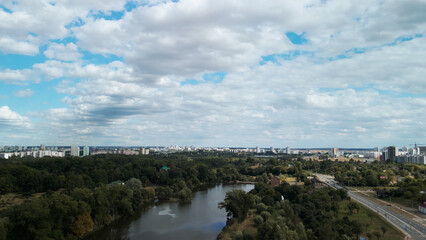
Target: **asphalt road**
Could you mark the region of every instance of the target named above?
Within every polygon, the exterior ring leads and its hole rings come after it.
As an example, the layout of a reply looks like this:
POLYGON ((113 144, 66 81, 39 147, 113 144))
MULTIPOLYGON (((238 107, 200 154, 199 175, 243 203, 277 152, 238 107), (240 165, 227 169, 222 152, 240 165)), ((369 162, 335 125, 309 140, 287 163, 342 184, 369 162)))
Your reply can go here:
MULTIPOLYGON (((398 213, 394 212, 391 208, 387 206, 381 205, 362 196, 352 191, 348 190, 348 194, 351 198, 369 208, 381 215, 388 221, 410 235, 413 238, 417 240, 426 240, 426 230, 424 226, 419 223, 408 218, 398 213)), ((336 189, 344 188, 335 181, 334 182, 334 177, 320 174, 316 174, 319 180, 336 189)))

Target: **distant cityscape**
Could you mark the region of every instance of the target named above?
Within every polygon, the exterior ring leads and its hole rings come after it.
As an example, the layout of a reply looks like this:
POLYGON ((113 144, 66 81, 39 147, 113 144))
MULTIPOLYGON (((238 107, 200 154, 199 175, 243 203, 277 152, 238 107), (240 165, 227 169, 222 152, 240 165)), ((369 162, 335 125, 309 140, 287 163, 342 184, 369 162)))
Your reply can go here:
POLYGON ((67 156, 78 157, 83 157, 91 155, 108 154, 141 155, 147 155, 151 153, 195 152, 198 151, 211 151, 237 153, 247 153, 258 154, 264 156, 281 154, 309 156, 311 159, 323 155, 327 155, 332 158, 341 159, 343 158, 369 162, 377 160, 382 161, 390 160, 390 161, 410 163, 426 165, 425 155, 426 151, 426 146, 421 146, 416 144, 412 147, 405 147, 399 148, 395 146, 391 146, 382 148, 377 147, 373 148, 294 148, 287 147, 283 148, 277 148, 271 147, 267 148, 253 147, 255 148, 239 147, 205 147, 183 146, 171 146, 167 147, 161 146, 78 146, 46 146, 42 144, 39 146, 0 146, 0 158, 4 159, 8 159, 12 157, 32 157, 36 158, 49 157, 63 157, 67 156))

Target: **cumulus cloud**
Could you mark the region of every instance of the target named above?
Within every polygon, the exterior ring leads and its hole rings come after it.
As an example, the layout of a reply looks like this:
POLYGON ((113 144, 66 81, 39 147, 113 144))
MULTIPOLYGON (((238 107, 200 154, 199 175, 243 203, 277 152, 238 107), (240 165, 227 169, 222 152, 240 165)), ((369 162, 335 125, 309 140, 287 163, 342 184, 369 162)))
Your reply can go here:
POLYGON ((4 70, 0 70, 0 81, 6 82, 7 83, 20 84, 24 84, 31 79, 31 77, 33 73, 33 71, 29 69, 17 70, 6 69, 4 70))
POLYGON ((11 38, 5 37, 0 37, 0 51, 4 52, 5 53, 15 53, 29 55, 34 55, 38 53, 38 46, 37 44, 30 41, 17 41, 11 38))
POLYGON ((0 51, 7 53, 16 53, 30 55, 34 55, 38 53, 38 48, 41 44, 45 44, 49 39, 61 39, 71 34, 66 26, 79 21, 83 21, 92 14, 98 12, 105 12, 118 11, 122 10, 126 1, 124 0, 115 0, 99 1, 95 0, 89 1, 54 1, 40 0, 36 1, 28 0, 7 0, 2 2, 2 6, 6 9, 0 9, 0 19, 2 19, 0 26, 0 32, 2 32, 2 37, 0 37, 0 51))
POLYGON ((19 114, 13 111, 7 106, 3 106, 1 107, 0 108, 0 125, 3 129, 18 128, 30 128, 31 126, 30 120, 26 117, 22 116, 19 114))
POLYGON ((26 70, 0 69, 0 80, 8 83, 39 82, 43 80, 55 81, 57 91, 66 107, 34 112, 31 116, 46 119, 39 126, 48 137, 67 142, 78 141, 103 144, 156 145, 179 144, 229 146, 342 146, 368 146, 394 144, 426 138, 426 134, 418 132, 425 127, 426 66, 423 59, 426 54, 426 27, 425 2, 416 0, 398 1, 363 0, 358 2, 309 0, 280 2, 266 1, 260 5, 258 1, 222 0, 138 1, 133 9, 124 11, 125 1, 62 1, 51 4, 41 1, 7 1, 4 6, 11 12, 0 12, 5 21, 0 24, 0 31, 5 33, 0 40, 0 51, 34 55, 42 44, 49 45, 43 54, 49 59, 26 70), (90 62, 84 58, 83 52, 103 56, 117 56, 122 60, 103 63, 90 62), (305 39, 304 44, 295 44, 286 35, 289 31, 299 34, 305 39), (123 16, 116 19, 97 17, 92 15, 108 15, 120 10, 123 16), (71 43, 47 42, 52 39, 62 39, 69 36, 76 40, 71 43), (224 73, 222 77, 209 82, 204 74, 224 73), (14 48, 6 41, 15 41, 14 48), (46 24, 40 24, 47 19, 53 19, 46 24))
POLYGON ((69 43, 65 45, 63 44, 52 43, 44 53, 45 56, 49 58, 54 58, 59 60, 68 61, 75 61, 79 59, 83 56, 80 52, 79 54, 78 47, 73 43, 69 43))

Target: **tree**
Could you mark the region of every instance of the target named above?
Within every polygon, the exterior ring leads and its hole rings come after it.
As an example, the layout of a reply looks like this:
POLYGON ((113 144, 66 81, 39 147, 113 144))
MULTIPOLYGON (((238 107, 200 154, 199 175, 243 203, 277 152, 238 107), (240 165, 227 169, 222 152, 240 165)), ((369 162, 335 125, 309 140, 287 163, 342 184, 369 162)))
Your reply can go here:
POLYGON ((155 189, 157 197, 159 199, 169 200, 173 193, 173 190, 169 187, 158 187, 155 189))
POLYGON ((352 214, 355 209, 357 213, 359 210, 359 205, 356 203, 352 201, 348 203, 348 209, 350 210, 350 214, 352 214))
POLYGON ((133 178, 129 179, 129 180, 125 182, 125 186, 132 190, 133 191, 141 191, 143 187, 141 180, 140 180, 136 178, 133 178))
POLYGON ((7 233, 7 229, 6 224, 7 226, 6 218, 0 218, 0 240, 6 240, 7 233))
POLYGON ((372 211, 368 209, 366 209, 366 213, 370 221, 370 223, 371 225, 373 221, 373 217, 374 218, 376 214, 372 211))
POLYGON ((253 220, 254 222, 257 226, 261 225, 264 221, 263 217, 262 217, 258 215, 256 215, 253 220))
POLYGON ((107 192, 107 187, 102 187, 94 190, 94 195, 95 203, 93 207, 93 211, 94 215, 95 223, 97 226, 101 226, 110 224, 112 220, 111 216, 109 215, 109 211, 111 203, 108 197, 107 192))
POLYGON ((376 236, 376 238, 379 240, 381 236, 381 234, 379 232, 376 231, 372 233, 376 236))
POLYGON ((351 228, 352 232, 357 238, 358 239, 359 239, 359 235, 363 232, 363 228, 362 224, 357 221, 352 221, 351 224, 351 228))
POLYGON ((298 233, 294 230, 290 230, 286 223, 286 220, 282 217, 278 217, 274 219, 272 219, 272 218, 263 223, 258 229, 258 233, 259 239, 270 240, 292 240, 299 239, 298 233))
POLYGON ((226 209, 228 218, 235 218, 239 221, 237 222, 241 222, 245 219, 250 208, 253 208, 255 203, 253 194, 247 193, 243 190, 236 189, 226 193, 225 201, 219 203, 219 208, 221 209, 225 208, 226 209))
POLYGON ((387 231, 386 227, 382 226, 381 225, 382 236, 384 236, 385 235, 387 231))
POLYGON ((83 214, 77 216, 75 221, 73 223, 70 228, 71 232, 75 234, 80 239, 88 233, 93 230, 94 224, 94 223, 91 217, 90 212, 87 212, 83 214))
POLYGON ((188 188, 186 187, 184 188, 178 192, 178 196, 181 202, 187 203, 185 202, 190 202, 192 198, 192 191, 188 188))
POLYGON ((9 218, 10 222, 8 226, 7 239, 18 239, 22 240, 31 239, 49 239, 48 235, 52 230, 52 224, 49 218, 50 214, 48 203, 45 199, 41 198, 25 202, 23 204, 15 206, 7 210, 7 215, 9 218))

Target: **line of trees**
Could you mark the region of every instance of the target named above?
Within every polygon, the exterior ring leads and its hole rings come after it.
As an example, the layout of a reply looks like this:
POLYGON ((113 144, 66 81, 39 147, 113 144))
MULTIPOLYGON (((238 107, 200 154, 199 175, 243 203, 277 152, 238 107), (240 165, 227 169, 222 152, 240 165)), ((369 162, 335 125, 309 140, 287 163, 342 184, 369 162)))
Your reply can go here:
POLYGON ((328 160, 329 161, 317 162, 304 162, 304 170, 311 170, 330 174, 335 176, 336 180, 345 185, 350 186, 359 187, 366 186, 376 188, 377 196, 380 197, 402 197, 411 201, 421 203, 426 201, 426 195, 424 192, 426 188, 426 166, 423 166, 414 164, 387 162, 383 163, 379 162, 369 163, 361 163, 352 161, 346 162, 335 162, 328 160), (387 189, 384 187, 394 187, 391 189, 387 189))
MULTIPOLYGON (((358 239, 361 233, 365 232, 366 226, 356 220, 351 220, 346 216, 341 215, 354 214, 359 211, 359 207, 357 203, 348 201, 348 196, 345 190, 336 190, 329 188, 316 189, 308 184, 304 186, 290 186, 286 182, 275 188, 270 185, 262 183, 256 183, 254 190, 247 193, 239 190, 234 190, 227 193, 225 200, 219 204, 219 207, 227 210, 229 218, 227 225, 228 228, 234 224, 240 223, 249 218, 254 225, 256 234, 249 231, 237 231, 229 233, 229 235, 221 234, 220 239, 235 239, 290 240, 314 240, 345 239, 344 236, 350 239, 358 239)), ((250 226, 250 223, 246 223, 245 226, 250 226)))
MULTIPOLYGON (((248 194, 239 192, 229 194, 221 206, 227 210, 230 219, 244 220, 249 213, 247 209, 261 209, 256 217, 262 233, 268 236, 277 230, 262 224, 269 220, 268 211, 275 225, 296 233, 301 236, 320 236, 320 225, 337 212, 336 204, 345 197, 343 193, 323 190, 312 192, 307 188, 282 185, 276 189, 266 184, 272 175, 284 174, 295 177, 308 185, 307 175, 309 170, 333 174, 344 183, 348 180, 358 184, 374 184, 384 172, 390 176, 397 174, 416 175, 420 174, 420 180, 401 183, 400 188, 403 193, 416 192, 418 188, 424 189, 424 173, 414 167, 410 168, 405 165, 375 163, 367 164, 350 162, 346 163, 305 161, 287 156, 281 156, 277 158, 257 158, 229 154, 186 153, 140 156, 110 155, 99 155, 81 158, 52 158, 0 161, 0 194, 17 193, 29 196, 35 193, 45 192, 44 196, 8 208, 0 213, 0 239, 79 239, 91 231, 106 225, 123 216, 131 215, 140 207, 151 202, 156 198, 166 200, 173 197, 183 202, 192 200, 192 192, 202 188, 204 184, 241 181, 257 181, 254 192, 248 194), (274 204, 283 196, 289 201, 286 206, 274 204), (277 217, 294 216, 294 224, 277 217), (113 181, 124 180, 124 185, 110 185, 113 181), (306 228, 304 234, 300 223, 306 228)), ((339 224, 334 217, 328 224, 332 226, 339 224)), ((340 233, 336 226, 326 233, 340 233)))
MULTIPOLYGON (((167 200, 173 197, 185 202, 192 200, 192 192, 206 184, 250 180, 250 176, 244 174, 251 171, 252 162, 245 159, 240 159, 212 156, 201 156, 190 158, 186 156, 177 154, 171 155, 137 156, 111 155, 100 155, 82 158, 51 158, 4 161, 0 162, 0 190, 1 194, 10 193, 19 193, 25 196, 30 196, 35 193, 44 192, 42 197, 28 200, 21 204, 12 206, 0 213, 0 240, 5 239, 80 239, 92 231, 102 227, 123 216, 131 215, 139 208, 147 204, 151 204, 155 198, 167 200), (120 180, 126 184, 110 184, 120 180)), ((264 174, 266 169, 262 168, 251 172, 251 175, 264 174)))

